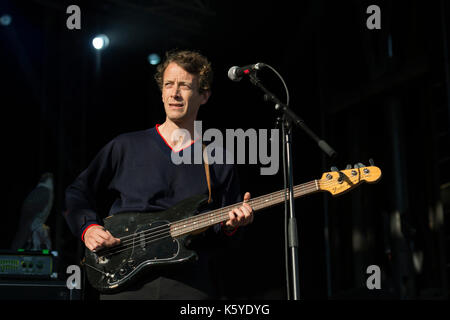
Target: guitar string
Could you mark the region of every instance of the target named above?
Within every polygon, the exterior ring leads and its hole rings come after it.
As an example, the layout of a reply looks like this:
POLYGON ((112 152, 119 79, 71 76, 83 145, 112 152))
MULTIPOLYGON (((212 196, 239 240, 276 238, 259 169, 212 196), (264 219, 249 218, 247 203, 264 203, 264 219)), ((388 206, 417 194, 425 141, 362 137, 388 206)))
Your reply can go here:
MULTIPOLYGON (((138 242, 135 244, 128 245, 124 247, 114 247, 107 253, 103 255, 106 255, 117 254, 131 249, 134 250, 137 246, 141 245, 140 241, 136 241, 138 242)), ((156 241, 159 241, 166 238, 170 238, 171 236, 170 230, 169 229, 164 232, 156 236, 156 238, 151 239, 149 239, 153 237, 146 237, 145 241, 142 243, 144 247, 149 244, 156 241)))
MULTIPOLYGON (((114 247, 110 248, 104 249, 98 252, 100 254, 104 254, 117 253, 116 250, 125 249, 131 241, 133 247, 135 242, 141 242, 151 238, 155 236, 159 236, 164 235, 164 233, 171 230, 161 230, 162 228, 166 228, 171 226, 171 224, 167 224, 152 229, 140 232, 127 236, 120 238, 121 239, 133 237, 122 242, 118 245, 114 247), (154 229, 160 229, 156 231, 154 229), (143 236, 145 237, 139 240, 143 236)), ((220 220, 220 216, 224 216, 229 212, 226 206, 223 208, 213 210, 217 212, 211 212, 207 213, 203 216, 194 222, 200 225, 210 222, 212 219, 216 219, 220 220)), ((296 186, 294 192, 302 191, 307 192, 317 190, 316 185, 314 181, 302 185, 296 186), (312 188, 312 184, 314 184, 314 188, 312 188)), ((252 206, 255 207, 267 202, 265 199, 268 195, 259 197, 252 200, 252 206)), ((283 196, 283 190, 279 190, 281 191, 271 193, 279 198, 283 196)), ((176 230, 178 231, 186 229, 189 229, 189 224, 187 227, 185 226, 178 227, 176 230)), ((181 220, 175 223, 179 225, 183 221, 184 220, 181 220)), ((235 204, 227 207, 234 207, 237 205, 235 204)))
MULTIPOLYGON (((238 203, 231 205, 221 208, 212 210, 208 212, 207 215, 214 214, 218 212, 216 211, 221 211, 226 209, 229 207, 234 207, 240 204, 238 203)), ((134 237, 136 235, 134 234, 126 236, 118 239, 123 240, 130 237, 134 237)), ((183 219, 176 222, 177 223, 182 223, 183 221, 191 219, 196 217, 188 217, 190 218, 183 219)), ((166 224, 158 227, 153 228, 152 230, 154 230, 158 228, 162 228, 166 226, 168 226, 171 224, 166 224)), ((259 197, 251 200, 252 202, 258 200, 259 197)), ((265 195, 264 197, 268 197, 272 194, 267 194, 269 195, 265 195)), ((278 192, 273 192, 273 194, 277 193, 278 192)), ((282 191, 283 190, 279 191, 282 192, 282 191)))
MULTIPOLYGON (((132 240, 133 244, 130 246, 125 245, 122 249, 117 251, 117 249, 121 249, 120 245, 111 248, 107 253, 112 253, 116 254, 130 249, 134 249, 135 245, 134 244, 136 236, 146 233, 150 232, 150 236, 144 236, 144 244, 148 244, 166 238, 172 237, 170 229, 171 224, 167 224, 159 227, 166 227, 166 230, 163 231, 153 232, 153 229, 134 234, 132 240), (155 236, 157 238, 150 239, 155 236)), ((321 182, 316 180, 300 185, 294 187, 294 193, 300 191, 306 191, 307 193, 310 191, 320 191, 316 182, 321 182), (314 184, 314 188, 311 189, 311 184, 314 184)), ((264 198, 268 197, 268 195, 253 199, 252 205, 259 200, 259 203, 264 198)), ((220 216, 224 213, 219 212, 227 208, 227 206, 216 210, 220 211, 214 215, 220 216)), ((270 194, 275 195, 281 193, 280 197, 284 190, 279 190, 270 194)), ((329 184, 334 183, 333 181, 320 183, 324 186, 329 184)), ((189 227, 179 227, 182 229, 189 229, 189 227)), ((237 204, 235 204, 228 207, 234 207, 237 204)), ((265 200, 261 203, 267 202, 265 200)), ((262 203, 255 204, 255 206, 257 205, 262 203)), ((199 220, 204 220, 203 218, 199 220)), ((227 213, 227 210, 224 212, 227 213)))
MULTIPOLYGON (((137 241, 147 243, 147 239, 151 242, 162 239, 170 235, 171 231, 166 229, 172 225, 171 224, 167 224, 156 228, 167 228, 164 230, 160 230, 155 232, 155 228, 137 233, 125 237, 132 237, 134 238, 127 241, 125 241, 117 246, 103 250, 102 254, 114 253, 118 253, 124 250, 116 251, 117 249, 121 249, 128 250, 127 246, 130 241, 133 243, 131 247, 135 247, 134 242, 136 242, 136 238, 137 236, 142 237, 143 235, 143 239, 137 241), (169 231, 168 235, 164 234, 169 231), (158 237, 154 239, 151 237, 158 237), (144 235, 148 232, 147 236, 144 235), (159 238, 158 236, 163 236, 159 238)), ((294 192, 303 191, 307 192, 314 191, 320 191, 315 184, 315 180, 311 182, 302 185, 296 186, 294 192), (310 188, 313 183, 315 185, 313 189, 310 188)), ((263 198, 267 198, 267 195, 253 199, 252 205, 255 207, 268 201, 263 198)), ((211 212, 194 222, 200 224, 207 222, 207 226, 211 220, 211 216, 212 212, 211 212)), ((219 217, 228 213, 227 207, 222 208, 216 210, 219 211, 212 216, 219 217)), ((178 227, 178 230, 191 229, 192 232, 192 226, 185 226, 181 227, 178 227)), ((282 190, 272 193, 272 195, 282 196, 282 190)), ((237 204, 229 206, 232 207, 237 204)), ((276 205, 278 201, 274 203, 276 205)), ((192 218, 186 218, 191 220, 192 218)))
MULTIPOLYGON (((159 241, 166 238, 170 238, 173 236, 172 235, 170 231, 170 225, 167 225, 166 228, 165 232, 157 234, 153 234, 145 237, 144 245, 146 245, 156 241, 159 241), (156 236, 156 238, 150 239, 154 236, 156 236)), ((135 244, 134 246, 134 241, 133 243, 130 247, 130 245, 126 245, 125 247, 121 248, 115 247, 111 248, 110 252, 108 253, 116 254, 132 249, 134 250, 135 244), (113 250, 115 249, 120 249, 118 250, 113 250)), ((188 230, 188 227, 179 227, 182 228, 187 228, 188 230)), ((139 240, 136 242, 141 243, 139 240)))
MULTIPOLYGON (((117 246, 103 250, 102 254, 114 253, 118 253, 135 247, 134 243, 137 236, 141 237, 144 236, 142 240, 137 240, 140 242, 144 241, 144 244, 150 243, 167 237, 171 236, 170 228, 171 224, 167 224, 156 228, 166 228, 166 230, 160 230, 155 233, 155 228, 137 233, 125 237, 134 237, 127 242, 132 242, 131 248, 126 241, 117 246), (152 237, 158 237, 153 240, 152 237), (149 235, 145 236, 146 232, 149 235)), ((214 216, 219 217, 228 213, 228 207, 235 207, 236 204, 215 210, 216 213, 209 212, 195 222, 200 224, 211 221, 211 213, 214 216)), ((316 180, 300 185, 294 187, 294 192, 303 191, 308 193, 311 191, 320 191, 316 182, 321 182, 316 180), (313 183, 315 187, 311 189, 313 183)), ((263 203, 266 203, 269 195, 280 197, 282 196, 283 190, 279 190, 268 195, 253 199, 252 206, 257 206, 263 203)), ((335 182, 329 181, 320 183, 325 186, 335 182)), ((180 230, 192 228, 193 227, 186 226, 177 228, 180 230)), ((184 220, 192 219, 191 217, 184 220)), ((178 224, 183 220, 179 220, 178 224)), ((300 193, 297 197, 302 195, 300 193)), ((278 201, 274 203, 277 204, 278 201)))
MULTIPOLYGON (((121 243, 116 246, 99 251, 98 254, 101 255, 116 254, 123 251, 122 249, 129 250, 127 249, 133 248, 136 246, 135 242, 138 245, 142 243, 147 244, 147 240, 151 239, 153 237, 157 237, 153 240, 159 240, 165 238, 166 234, 170 235, 170 227, 171 226, 167 225, 165 230, 161 230, 157 232, 150 232, 150 234, 145 236, 141 239, 139 238, 143 235, 138 233, 128 242, 129 243, 123 244, 121 243), (158 238, 158 237, 159 236, 164 236, 160 238, 158 238)), ((146 230, 149 231, 153 231, 151 230, 146 230)))
MULTIPOLYGON (((154 232, 161 228, 175 224, 179 225, 188 220, 196 220, 189 223, 200 224, 207 222, 205 221, 210 221, 220 216, 224 213, 228 213, 231 208, 236 207, 239 203, 236 204, 230 205, 225 207, 213 210, 203 214, 196 216, 199 218, 194 217, 190 217, 176 222, 172 224, 167 224, 156 227, 149 230, 143 231, 119 238, 122 243, 133 240, 127 238, 133 238, 140 234, 146 233, 150 231, 154 232)), ((269 201, 274 201, 274 199, 266 200, 270 196, 274 196, 281 197, 283 191, 281 190, 276 192, 250 200, 252 206, 258 206, 265 203, 269 201)), ((310 191, 311 185, 306 186, 300 185, 294 189, 294 193, 300 191, 310 191), (303 187, 303 189, 299 187, 303 187)), ((315 182, 311 182, 307 184, 315 184, 315 182)))
MULTIPOLYGON (((167 224, 156 228, 159 228, 165 228, 165 230, 159 230, 155 232, 154 227, 154 229, 143 231, 126 237, 133 237, 133 239, 130 239, 114 247, 102 250, 101 254, 115 254, 131 249, 135 247, 135 242, 140 243, 144 242, 146 244, 166 238, 171 236, 170 228, 171 224, 167 224), (129 243, 131 240, 132 244, 130 246, 129 243), (143 239, 138 239, 143 237, 143 239), (146 235, 144 234, 149 233, 146 235)), ((312 186, 305 187, 305 185, 300 185, 293 191, 318 191, 317 187, 315 186, 311 189, 312 186)), ((252 204, 253 206, 257 206, 268 201, 256 198, 252 204)), ((204 223, 212 219, 207 215, 199 219, 199 224, 204 223)), ((219 216, 228 213, 226 209, 224 213, 219 212, 214 215, 219 216)), ((189 229, 190 227, 182 226, 177 230, 189 229)), ((219 211, 222 211, 228 207, 220 208, 219 211)), ((283 192, 283 190, 279 191, 281 197, 283 192)), ((314 181, 309 184, 315 183, 314 181)), ((277 192, 273 192, 276 194, 277 192)), ((236 205, 232 205, 232 207, 236 205)))
MULTIPOLYGON (((188 220, 195 220, 189 224, 195 223, 200 225, 210 221, 219 217, 224 213, 228 213, 230 209, 235 207, 239 204, 234 204, 222 208, 216 209, 196 217, 190 217, 176 222, 172 224, 167 224, 156 227, 149 230, 143 231, 119 238, 123 245, 134 240, 136 236, 147 233, 152 232, 156 233, 161 231, 157 229, 161 229, 171 225, 181 225, 188 220)), ((275 196, 279 197, 283 196, 283 190, 280 190, 264 196, 257 197, 251 201, 252 206, 257 206, 267 202, 267 198, 275 196)), ((294 187, 294 193, 300 191, 309 190, 312 186, 313 183, 316 187, 315 180, 301 185, 294 187)), ((272 199, 268 201, 274 201, 272 199)), ((184 227, 178 227, 182 229, 184 227)))
MULTIPOLYGON (((224 212, 226 213, 233 208, 237 207, 240 204, 238 203, 213 210, 199 215, 198 216, 190 217, 183 219, 171 224, 162 225, 158 227, 151 229, 152 231, 158 228, 161 228, 166 226, 178 224, 179 225, 190 220, 198 220, 194 222, 197 222, 203 220, 207 221, 211 220, 211 216, 220 216, 224 212), (198 217, 198 219, 195 218, 198 217)), ((266 201, 273 201, 273 199, 269 200, 266 200, 267 198, 275 196, 280 197, 282 196, 283 190, 279 190, 270 194, 258 197, 248 201, 251 202, 252 206, 257 206, 263 204, 268 202, 266 201)), ((303 184, 305 185, 299 185, 294 187, 294 192, 302 191, 306 190, 309 192, 313 184, 315 188, 316 186, 315 181, 314 181, 303 184), (310 184, 307 187, 306 184, 310 184)), ((126 236, 119 239, 122 240, 133 237, 136 235, 134 234, 126 236)), ((145 233, 147 231, 141 231, 145 233)))
MULTIPOLYGON (((300 191, 305 191, 310 192, 309 188, 314 184, 314 191, 319 191, 318 186, 326 187, 331 184, 335 184, 335 181, 331 181, 331 180, 323 182, 319 180, 312 180, 312 181, 302 184, 294 186, 294 193, 300 191)), ((223 212, 227 213, 229 209, 230 210, 240 204, 238 203, 214 210, 198 215, 199 219, 195 223, 202 220, 211 220, 211 215, 215 216, 219 216, 223 214, 223 212)), ((273 199, 268 200, 267 198, 278 197, 283 196, 283 190, 279 190, 269 194, 255 198, 250 201, 253 206, 257 206, 263 203, 267 203, 269 201, 273 201, 273 199)), ((169 223, 155 228, 126 236, 119 238, 121 241, 129 238, 133 238, 137 235, 142 233, 146 233, 150 231, 154 231, 159 228, 163 228, 172 224, 169 223)), ((180 224, 184 221, 192 220, 196 220, 196 217, 194 216, 176 222, 172 225, 180 224)), ((295 197, 301 196, 301 194, 294 196, 295 197)), ((127 241, 131 241, 134 239, 130 239, 127 241)), ((286 195, 288 190, 286 188, 286 195)))

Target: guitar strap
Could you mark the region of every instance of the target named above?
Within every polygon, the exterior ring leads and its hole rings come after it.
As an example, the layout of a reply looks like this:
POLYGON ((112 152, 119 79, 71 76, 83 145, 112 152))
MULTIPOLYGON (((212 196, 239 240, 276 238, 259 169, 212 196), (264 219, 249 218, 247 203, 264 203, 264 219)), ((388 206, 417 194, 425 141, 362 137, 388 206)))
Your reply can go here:
POLYGON ((202 144, 203 155, 205 171, 207 182, 209 194, 208 203, 211 203, 212 200, 211 195, 211 191, 210 174, 208 160, 207 153, 205 149, 206 148, 204 144, 202 144))

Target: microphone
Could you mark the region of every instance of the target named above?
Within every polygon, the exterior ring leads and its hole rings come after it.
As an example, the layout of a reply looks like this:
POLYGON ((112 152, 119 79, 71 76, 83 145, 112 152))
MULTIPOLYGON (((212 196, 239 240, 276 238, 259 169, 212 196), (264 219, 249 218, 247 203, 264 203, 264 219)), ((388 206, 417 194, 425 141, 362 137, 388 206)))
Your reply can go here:
POLYGON ((233 81, 240 81, 244 75, 246 75, 260 69, 265 66, 263 63, 258 63, 254 64, 242 67, 234 66, 229 69, 228 74, 229 79, 233 81))

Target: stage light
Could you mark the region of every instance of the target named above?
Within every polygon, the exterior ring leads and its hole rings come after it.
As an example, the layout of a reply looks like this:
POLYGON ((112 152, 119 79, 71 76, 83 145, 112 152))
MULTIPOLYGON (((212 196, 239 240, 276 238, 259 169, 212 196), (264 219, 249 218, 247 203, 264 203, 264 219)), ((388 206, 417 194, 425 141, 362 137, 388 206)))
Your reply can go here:
POLYGON ((109 39, 106 35, 102 34, 101 35, 97 35, 92 41, 92 44, 95 49, 100 50, 104 49, 104 48, 108 47, 109 43, 109 39))
POLYGON ((5 14, 1 16, 0 17, 0 24, 4 26, 6 26, 10 25, 12 21, 12 17, 10 15, 6 14, 5 14))
POLYGON ((161 59, 159 55, 155 53, 153 53, 148 55, 148 60, 151 65, 156 65, 160 63, 161 59))

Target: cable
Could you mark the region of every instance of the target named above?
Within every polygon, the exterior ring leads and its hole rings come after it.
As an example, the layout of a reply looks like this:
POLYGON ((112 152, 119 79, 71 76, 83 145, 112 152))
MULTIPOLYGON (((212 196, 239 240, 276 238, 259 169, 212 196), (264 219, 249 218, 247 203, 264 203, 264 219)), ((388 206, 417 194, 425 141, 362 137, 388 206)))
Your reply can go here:
POLYGON ((276 69, 269 65, 264 63, 264 67, 267 67, 273 71, 280 79, 285 89, 286 95, 286 105, 289 106, 290 97, 289 95, 289 91, 285 82, 283 78, 276 70, 276 69))

